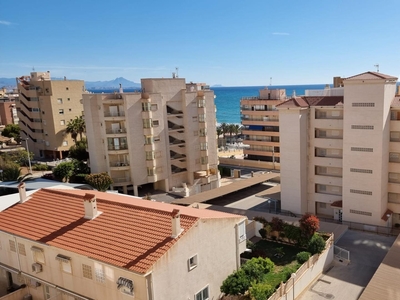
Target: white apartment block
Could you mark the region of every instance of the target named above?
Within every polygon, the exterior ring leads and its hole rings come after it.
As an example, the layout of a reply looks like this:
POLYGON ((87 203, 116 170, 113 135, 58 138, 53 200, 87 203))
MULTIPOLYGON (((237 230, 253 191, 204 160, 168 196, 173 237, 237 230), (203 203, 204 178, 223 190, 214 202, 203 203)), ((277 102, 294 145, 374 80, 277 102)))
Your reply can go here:
POLYGON ((276 105, 283 103, 286 99, 286 91, 283 89, 278 89, 270 90, 267 88, 259 91, 259 96, 255 97, 245 97, 241 99, 241 118, 243 127, 242 132, 244 139, 243 143, 250 146, 242 150, 247 159, 272 162, 274 168, 279 167, 280 157, 279 128, 279 113, 276 105))
POLYGON ((138 188, 149 183, 157 190, 170 191, 186 196, 219 187, 220 178, 218 170, 218 164, 214 94, 207 86, 193 83, 185 84, 185 79, 179 78, 167 79, 141 79, 142 92, 124 93, 121 88, 118 93, 110 94, 89 94, 83 95, 83 99, 91 169, 93 173, 102 172, 108 172, 114 181, 113 188, 120 190, 125 193, 133 189, 134 195, 138 195, 138 188))
POLYGON ((34 153, 35 157, 57 159, 61 159, 67 157, 69 149, 75 143, 70 135, 66 133, 66 127, 69 121, 73 119, 77 116, 81 116, 83 111, 82 98, 82 94, 85 90, 84 81, 80 80, 52 80, 49 71, 45 72, 31 72, 29 76, 22 76, 17 79, 17 84, 19 95, 19 99, 16 104, 21 132, 21 138, 25 139, 28 138, 29 147, 29 151, 34 153))
POLYGON ((301 215, 308 212, 342 221, 349 221, 373 225, 392 226, 400 223, 400 105, 396 90, 397 78, 379 73, 367 72, 343 80, 344 88, 332 89, 331 96, 310 92, 308 96, 291 98, 279 106, 281 155, 281 208, 301 215))

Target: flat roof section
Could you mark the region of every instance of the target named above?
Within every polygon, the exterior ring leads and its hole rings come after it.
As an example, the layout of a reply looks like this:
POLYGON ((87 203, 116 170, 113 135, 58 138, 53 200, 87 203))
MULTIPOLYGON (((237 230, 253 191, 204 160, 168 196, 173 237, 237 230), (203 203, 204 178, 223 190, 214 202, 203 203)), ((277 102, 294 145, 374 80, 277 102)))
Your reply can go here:
POLYGON ((254 174, 254 177, 237 181, 225 186, 224 186, 197 194, 195 195, 180 199, 176 199, 176 200, 172 202, 173 204, 184 205, 190 205, 194 203, 203 203, 210 200, 241 190, 267 181, 280 176, 280 173, 275 173, 269 172, 262 174, 254 174))
POLYGON ((359 299, 362 300, 389 299, 393 300, 400 299, 400 287, 399 283, 400 271, 400 234, 395 241, 382 262, 370 281, 359 299))

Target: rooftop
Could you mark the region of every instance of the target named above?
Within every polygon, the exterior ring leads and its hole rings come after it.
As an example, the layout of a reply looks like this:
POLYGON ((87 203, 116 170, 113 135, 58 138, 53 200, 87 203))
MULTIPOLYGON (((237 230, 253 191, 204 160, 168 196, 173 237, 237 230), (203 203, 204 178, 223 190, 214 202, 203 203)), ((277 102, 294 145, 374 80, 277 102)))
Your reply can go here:
POLYGON ((76 253, 123 268, 139 273, 146 273, 158 259, 162 257, 171 247, 201 219, 228 218, 242 218, 241 216, 219 212, 185 207, 150 201, 124 195, 94 191, 42 189, 30 195, 28 201, 13 206, 0 213, 0 230, 38 242, 76 253), (101 214, 92 220, 85 219, 84 198, 87 193, 95 196, 97 200, 97 207, 101 214), (174 209, 180 210, 181 227, 184 231, 176 238, 172 238, 172 227, 171 216, 174 209))

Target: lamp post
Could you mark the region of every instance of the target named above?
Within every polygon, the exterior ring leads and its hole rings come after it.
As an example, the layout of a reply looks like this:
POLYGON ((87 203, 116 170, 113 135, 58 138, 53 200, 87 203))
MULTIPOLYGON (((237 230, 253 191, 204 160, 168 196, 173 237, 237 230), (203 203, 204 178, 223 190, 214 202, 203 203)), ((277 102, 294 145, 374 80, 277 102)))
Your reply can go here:
POLYGON ((386 217, 387 215, 387 221, 388 235, 390 235, 390 220, 391 214, 387 214, 386 217))
POLYGON ((291 277, 293 280, 293 290, 292 288, 293 292, 293 298, 291 299, 295 300, 295 279, 296 275, 297 274, 293 273, 292 272, 291 277))
POLYGON ((29 172, 32 174, 31 162, 30 157, 28 142, 28 139, 30 138, 26 137, 27 138, 23 139, 25 141, 26 145, 27 154, 28 158, 29 168, 29 172))

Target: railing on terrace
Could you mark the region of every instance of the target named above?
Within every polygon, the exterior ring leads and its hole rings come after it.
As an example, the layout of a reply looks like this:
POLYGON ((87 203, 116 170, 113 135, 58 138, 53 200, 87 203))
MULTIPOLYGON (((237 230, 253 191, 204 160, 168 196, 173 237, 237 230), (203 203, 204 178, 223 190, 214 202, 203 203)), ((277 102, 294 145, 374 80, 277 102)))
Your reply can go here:
POLYGON ((121 128, 119 129, 107 129, 106 132, 108 134, 113 134, 126 133, 126 128, 121 128))
POLYGON ((108 145, 108 150, 124 150, 128 149, 128 146, 126 145, 108 145))
POLYGON ((121 117, 125 116, 125 112, 112 113, 110 112, 104 112, 104 117, 119 117, 123 116, 121 117))
POLYGON ((112 178, 114 183, 129 182, 130 182, 130 177, 119 177, 115 178, 112 178))

